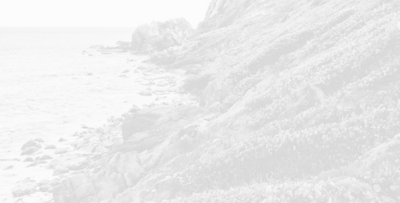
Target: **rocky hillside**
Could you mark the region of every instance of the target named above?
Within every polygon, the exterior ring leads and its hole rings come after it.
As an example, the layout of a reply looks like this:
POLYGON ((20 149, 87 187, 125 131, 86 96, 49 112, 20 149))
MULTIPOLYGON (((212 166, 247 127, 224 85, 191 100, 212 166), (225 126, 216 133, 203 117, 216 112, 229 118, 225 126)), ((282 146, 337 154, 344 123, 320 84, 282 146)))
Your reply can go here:
POLYGON ((333 0, 213 0, 206 17, 194 36, 187 40, 180 48, 173 51, 155 53, 150 61, 166 69, 184 69, 188 77, 181 89, 198 97, 201 105, 156 106, 145 109, 134 109, 126 115, 124 121, 117 121, 113 124, 118 128, 122 127, 123 142, 116 143, 102 154, 91 160, 86 169, 66 178, 52 191, 56 203, 82 202, 254 202, 400 202, 400 2, 392 0, 347 1, 333 0))

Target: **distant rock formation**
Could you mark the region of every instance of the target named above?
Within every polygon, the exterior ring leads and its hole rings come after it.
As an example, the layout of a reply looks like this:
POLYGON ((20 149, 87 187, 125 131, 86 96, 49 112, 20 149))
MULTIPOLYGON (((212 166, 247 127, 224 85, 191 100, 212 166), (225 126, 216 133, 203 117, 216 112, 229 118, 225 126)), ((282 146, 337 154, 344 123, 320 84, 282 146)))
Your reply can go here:
POLYGON ((138 26, 132 35, 131 48, 134 52, 141 53, 149 53, 155 51, 161 51, 166 49, 170 47, 181 45, 184 40, 192 34, 193 30, 190 24, 183 18, 174 19, 164 22, 153 22, 149 24, 145 24, 138 26))

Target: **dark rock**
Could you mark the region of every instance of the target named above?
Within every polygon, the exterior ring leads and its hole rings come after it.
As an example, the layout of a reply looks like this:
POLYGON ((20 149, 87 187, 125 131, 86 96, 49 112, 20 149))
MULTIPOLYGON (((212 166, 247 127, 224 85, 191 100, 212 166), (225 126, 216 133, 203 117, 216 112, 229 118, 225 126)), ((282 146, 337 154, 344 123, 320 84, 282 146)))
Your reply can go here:
POLYGON ((54 151, 55 154, 63 154, 69 151, 69 149, 65 147, 61 147, 63 148, 59 148, 54 151))
POLYGON ((148 89, 147 89, 145 90, 144 90, 140 92, 139 91, 139 95, 144 96, 152 96, 152 91, 148 89))
POLYGON ((141 110, 140 107, 139 107, 135 104, 133 105, 132 106, 129 110, 128 112, 131 113, 135 113, 141 110))
POLYGON ((81 154, 69 154, 61 157, 57 157, 50 161, 50 162, 47 167, 50 168, 56 168, 59 166, 63 166, 68 169, 71 170, 80 170, 85 169, 88 164, 89 166, 89 158, 81 154))
POLYGON ((32 157, 29 157, 25 158, 24 162, 33 162, 34 161, 32 157))
POLYGON ((43 143, 44 142, 43 139, 39 138, 36 138, 34 141, 38 143, 43 143))
POLYGON ((19 182, 12 190, 12 193, 14 197, 21 197, 27 195, 33 194, 33 193, 37 192, 37 189, 35 181, 29 178, 19 182))
POLYGON ((52 144, 48 144, 50 145, 45 145, 44 149, 55 149, 58 148, 54 145, 52 144))
POLYGON ((3 169, 5 170, 9 170, 14 168, 14 166, 13 165, 9 165, 11 166, 7 166, 7 167, 3 169))
POLYGON ((52 157, 48 155, 42 155, 44 156, 40 157, 40 160, 45 160, 52 159, 52 157))
POLYGON ((69 172, 68 168, 67 168, 63 166, 59 166, 55 168, 53 172, 53 175, 58 175, 62 174, 67 173, 69 172))
POLYGON ((43 186, 39 186, 39 190, 42 192, 48 192, 51 188, 51 186, 49 185, 41 185, 43 186))
POLYGON ((168 65, 172 64, 176 61, 177 57, 179 54, 179 49, 178 49, 175 47, 171 47, 161 52, 157 52, 153 53, 148 61, 157 65, 168 65))
POLYGON ((33 140, 30 140, 24 144, 21 148, 21 149, 23 152, 25 148, 26 149, 30 147, 42 148, 41 147, 41 146, 37 141, 33 140))
POLYGON ((22 155, 29 155, 34 153, 40 150, 40 148, 35 146, 30 147, 24 148, 21 154, 22 155))
POLYGON ((43 180, 39 182, 38 181, 37 186, 50 185, 51 181, 47 180, 43 180))
POLYGON ((60 137, 59 142, 63 142, 68 141, 66 139, 62 138, 61 139, 60 137))
POLYGON ((155 123, 155 122, 169 109, 164 106, 160 106, 158 107, 150 108, 137 111, 136 113, 129 114, 124 120, 121 126, 123 139, 127 140, 132 134, 144 131, 150 129, 155 123))

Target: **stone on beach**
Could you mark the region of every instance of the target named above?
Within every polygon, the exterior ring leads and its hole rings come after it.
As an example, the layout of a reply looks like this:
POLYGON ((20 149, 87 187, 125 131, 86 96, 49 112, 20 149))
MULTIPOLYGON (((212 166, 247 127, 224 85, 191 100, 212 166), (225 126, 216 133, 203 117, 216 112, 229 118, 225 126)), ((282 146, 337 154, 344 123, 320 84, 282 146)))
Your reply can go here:
POLYGON ((41 146, 37 141, 33 140, 30 140, 24 144, 21 148, 22 151, 27 148, 32 147, 41 148, 41 146))
POLYGON ((62 174, 67 173, 69 172, 68 168, 67 168, 64 166, 58 166, 54 169, 53 174, 54 175, 58 175, 62 174))
POLYGON ((169 85, 169 82, 165 80, 161 80, 157 82, 156 81, 155 85, 160 87, 164 87, 169 85))
POLYGON ((152 96, 152 91, 149 89, 145 89, 147 90, 144 90, 140 92, 139 91, 139 95, 144 96, 152 96))
POLYGON ((4 170, 9 170, 14 168, 14 166, 12 165, 10 165, 6 167, 5 166, 4 170))
POLYGON ((36 192, 37 192, 37 188, 36 183, 35 181, 29 178, 26 179, 17 183, 17 185, 13 188, 12 193, 14 197, 19 197, 32 194, 36 192))
POLYGON ((38 147, 33 146, 31 147, 24 148, 21 154, 22 155, 29 155, 34 153, 40 150, 40 148, 38 147))
POLYGON ((44 149, 56 149, 57 147, 55 145, 51 144, 46 144, 48 145, 45 145, 44 149))
POLYGON ((53 152, 56 154, 63 154, 69 151, 70 150, 66 147, 62 147, 57 149, 53 152))
POLYGON ((69 170, 75 170, 75 171, 84 169, 85 168, 89 165, 89 159, 88 157, 81 154, 69 154, 71 155, 66 155, 54 158, 54 159, 50 161, 50 163, 46 167, 50 169, 60 167, 62 166, 68 169, 69 170))
POLYGON ((59 141, 59 142, 63 142, 68 141, 64 138, 60 138, 59 141))

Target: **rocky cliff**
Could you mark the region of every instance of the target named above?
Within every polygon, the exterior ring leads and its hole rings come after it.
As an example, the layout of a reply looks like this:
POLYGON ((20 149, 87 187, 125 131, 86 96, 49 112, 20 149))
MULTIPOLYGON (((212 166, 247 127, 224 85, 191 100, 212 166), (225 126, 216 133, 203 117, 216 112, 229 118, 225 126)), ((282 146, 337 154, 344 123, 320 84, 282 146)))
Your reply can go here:
POLYGON ((193 30, 188 22, 184 19, 180 18, 181 19, 174 19, 164 22, 153 22, 149 24, 145 24, 138 26, 132 35, 131 44, 131 49, 136 53, 150 53, 156 51, 161 51, 174 46, 178 46, 182 44, 184 40, 192 34, 193 30))
POLYGON ((213 0, 206 17, 195 36, 183 44, 170 61, 164 64, 163 68, 179 68, 187 71, 188 78, 183 86, 184 90, 198 97, 203 103, 202 108, 190 105, 176 106, 164 106, 136 111, 115 126, 123 126, 124 142, 115 146, 92 163, 92 167, 74 177, 67 178, 54 192, 56 202, 229 202, 400 202, 400 57, 400 4, 394 0, 349 1, 331 0, 278 0, 213 0))

